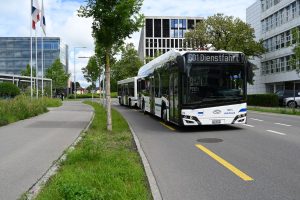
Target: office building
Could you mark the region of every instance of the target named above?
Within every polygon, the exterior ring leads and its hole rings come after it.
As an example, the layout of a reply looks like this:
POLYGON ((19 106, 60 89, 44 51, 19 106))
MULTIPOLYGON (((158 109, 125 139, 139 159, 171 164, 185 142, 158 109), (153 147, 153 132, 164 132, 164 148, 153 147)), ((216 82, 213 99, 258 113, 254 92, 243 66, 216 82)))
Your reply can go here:
POLYGON ((178 17, 156 16, 145 16, 145 24, 141 31, 138 51, 140 59, 144 61, 148 57, 153 57, 159 54, 157 52, 164 53, 172 49, 181 50, 184 48, 184 36, 187 31, 194 28, 196 23, 204 19, 205 18, 199 17, 178 17))
MULTIPOLYGON (((0 37, 0 74, 9 74, 20 75, 22 70, 24 70, 29 63, 30 65, 31 55, 30 56, 31 49, 31 41, 30 37, 0 37)), ((67 73, 68 71, 68 45, 64 44, 59 37, 46 37, 43 39, 44 53, 44 73, 52 64, 56 59, 60 59, 67 73)), ((39 73, 41 76, 42 58, 42 42, 41 38, 37 38, 37 45, 38 57, 37 61, 38 65, 39 73)), ((35 38, 33 38, 33 50, 32 48, 33 56, 33 68, 35 68, 36 59, 35 58, 36 47, 35 42, 35 38)))
POLYGON ((290 60, 293 53, 294 44, 292 38, 292 28, 300 28, 300 0, 258 0, 247 9, 246 13, 247 23, 253 27, 255 31, 256 40, 262 39, 264 41, 264 45, 267 51, 261 58, 257 58, 253 61, 257 66, 257 70, 255 70, 254 85, 249 85, 248 89, 248 93, 272 93, 281 90, 288 90, 293 89, 295 84, 296 90, 300 90, 300 76, 290 64, 290 60))

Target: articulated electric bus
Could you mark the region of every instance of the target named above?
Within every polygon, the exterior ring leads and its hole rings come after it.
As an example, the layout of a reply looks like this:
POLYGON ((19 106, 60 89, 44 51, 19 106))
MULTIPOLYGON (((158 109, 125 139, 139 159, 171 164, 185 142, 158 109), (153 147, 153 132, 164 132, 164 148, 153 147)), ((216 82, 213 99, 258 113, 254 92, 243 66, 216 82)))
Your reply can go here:
POLYGON ((138 75, 138 105, 144 112, 148 112, 162 118, 164 121, 173 123, 180 126, 201 125, 230 124, 246 123, 247 108, 246 101, 247 67, 247 61, 243 53, 239 52, 215 51, 180 51, 172 50, 157 58, 140 68, 138 75))
POLYGON ((131 77, 133 78, 128 78, 117 82, 118 88, 118 94, 119 104, 121 105, 125 105, 130 107, 137 106, 137 77, 131 77))

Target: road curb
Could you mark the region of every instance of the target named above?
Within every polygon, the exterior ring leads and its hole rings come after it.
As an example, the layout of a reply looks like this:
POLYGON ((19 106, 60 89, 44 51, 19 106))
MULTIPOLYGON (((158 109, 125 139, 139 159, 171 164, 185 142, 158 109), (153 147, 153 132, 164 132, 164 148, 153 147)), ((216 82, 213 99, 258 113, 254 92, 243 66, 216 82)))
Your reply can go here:
POLYGON ((92 114, 90 121, 88 124, 75 140, 64 152, 57 160, 53 162, 53 163, 47 171, 43 174, 41 178, 38 179, 36 183, 35 183, 30 187, 28 191, 26 191, 24 196, 21 197, 21 199, 25 199, 30 200, 34 199, 40 191, 41 189, 48 181, 53 175, 55 175, 58 170, 60 166, 60 163, 66 159, 67 155, 67 153, 73 150, 78 143, 83 138, 93 121, 95 116, 95 111, 93 111, 92 114))
POLYGON ((128 124, 132 134, 137 148, 139 153, 142 160, 143 165, 148 179, 148 183, 149 183, 152 195, 154 200, 162 200, 162 197, 158 186, 154 175, 152 171, 151 167, 147 158, 143 150, 139 140, 133 129, 128 121, 126 120, 128 124))
POLYGON ((268 115, 273 116, 281 116, 295 118, 300 118, 300 115, 293 115, 289 114, 275 113, 267 112, 257 111, 251 110, 249 109, 248 111, 253 113, 260 114, 268 115))

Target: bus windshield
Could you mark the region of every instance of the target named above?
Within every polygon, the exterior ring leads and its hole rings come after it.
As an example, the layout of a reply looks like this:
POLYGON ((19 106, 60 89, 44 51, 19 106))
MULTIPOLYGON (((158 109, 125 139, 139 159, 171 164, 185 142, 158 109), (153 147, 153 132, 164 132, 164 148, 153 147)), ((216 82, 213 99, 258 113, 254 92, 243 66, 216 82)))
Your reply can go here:
POLYGON ((187 70, 182 79, 183 83, 183 94, 182 103, 186 105, 191 104, 197 104, 202 103, 211 105, 217 102, 220 103, 228 103, 245 99, 244 65, 207 65, 191 64, 187 66, 187 70))

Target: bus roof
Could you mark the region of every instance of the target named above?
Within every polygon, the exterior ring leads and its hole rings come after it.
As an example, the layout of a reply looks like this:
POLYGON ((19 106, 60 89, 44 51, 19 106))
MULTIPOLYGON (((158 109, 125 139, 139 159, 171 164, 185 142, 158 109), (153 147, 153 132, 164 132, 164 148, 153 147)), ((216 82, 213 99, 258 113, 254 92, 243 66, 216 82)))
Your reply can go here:
POLYGON ((181 55, 182 56, 188 53, 223 53, 234 54, 241 53, 243 52, 233 51, 209 51, 205 50, 197 51, 193 50, 189 51, 181 51, 175 50, 173 49, 158 57, 141 67, 138 72, 138 77, 145 76, 146 76, 151 73, 157 68, 161 67, 162 64, 168 62, 168 61, 176 59, 176 57, 181 55))
POLYGON ((132 77, 128 78, 118 81, 117 80, 117 84, 122 84, 126 83, 133 82, 136 80, 137 80, 138 77, 136 76, 137 77, 132 77))

